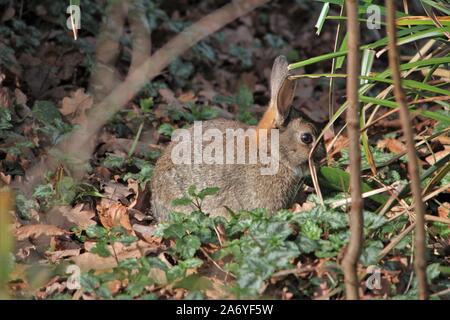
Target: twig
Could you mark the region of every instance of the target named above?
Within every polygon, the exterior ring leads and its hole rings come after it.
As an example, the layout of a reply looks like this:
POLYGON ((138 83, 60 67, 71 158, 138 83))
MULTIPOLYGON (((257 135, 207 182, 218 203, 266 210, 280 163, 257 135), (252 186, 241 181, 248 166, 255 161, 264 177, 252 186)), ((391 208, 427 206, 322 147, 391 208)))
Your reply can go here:
POLYGON ((347 22, 348 41, 347 82, 347 99, 348 103, 347 116, 347 129, 349 140, 350 175, 351 195, 352 200, 349 220, 350 222, 350 239, 345 256, 342 262, 345 280, 346 299, 351 300, 359 299, 358 288, 359 290, 359 282, 357 272, 357 264, 362 250, 361 246, 363 242, 363 217, 362 213, 363 203, 361 185, 361 164, 360 141, 359 118, 359 101, 358 94, 360 65, 359 58, 359 39, 360 35, 358 17, 358 0, 346 0, 348 21, 347 22))
MULTIPOLYGON (((377 194, 392 190, 396 190, 399 184, 398 183, 394 183, 390 186, 383 187, 375 190, 374 190, 366 192, 362 194, 362 198, 367 198, 377 194)), ((345 205, 351 204, 352 200, 351 198, 347 198, 337 201, 333 202, 330 206, 332 208, 336 208, 345 205)))
POLYGON ((274 278, 282 277, 293 274, 298 275, 302 273, 315 271, 316 269, 315 267, 309 266, 307 267, 306 267, 298 269, 291 269, 281 270, 277 272, 273 273, 271 277, 274 278))
POLYGON ((396 101, 400 109, 400 118, 406 142, 408 163, 408 170, 411 181, 411 188, 415 205, 416 224, 415 237, 415 249, 416 253, 415 260, 415 270, 418 282, 419 299, 428 299, 428 294, 426 274, 426 248, 425 225, 425 210, 422 198, 422 194, 420 182, 419 167, 418 161, 414 145, 414 137, 409 113, 405 95, 402 87, 399 66, 399 59, 397 49, 397 44, 395 18, 395 5, 394 0, 386 0, 387 14, 387 26, 389 45, 388 43, 389 63, 394 83, 394 92, 396 101))
POLYGON ((435 293, 430 296, 435 297, 446 295, 450 295, 450 288, 446 288, 448 289, 445 289, 439 292, 435 293))
POLYGON ((216 261, 212 259, 206 251, 202 248, 200 248, 200 251, 205 255, 207 259, 211 261, 214 265, 215 266, 227 276, 229 275, 233 277, 234 278, 236 278, 237 277, 233 274, 223 269, 216 261))
POLYGON ((407 228, 396 237, 379 253, 378 258, 377 256, 378 261, 384 258, 384 256, 388 253, 394 248, 395 248, 402 239, 413 230, 416 224, 416 222, 414 222, 407 227, 407 228))

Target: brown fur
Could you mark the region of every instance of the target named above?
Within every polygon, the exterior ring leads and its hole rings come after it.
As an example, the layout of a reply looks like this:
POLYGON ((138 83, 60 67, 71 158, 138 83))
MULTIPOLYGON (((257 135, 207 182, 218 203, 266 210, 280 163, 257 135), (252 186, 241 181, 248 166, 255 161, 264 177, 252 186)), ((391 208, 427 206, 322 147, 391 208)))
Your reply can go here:
MULTIPOLYGON (((261 175, 262 164, 205 164, 183 164, 175 165, 171 159, 171 152, 175 143, 170 144, 157 162, 151 183, 152 195, 152 208, 153 216, 159 221, 165 221, 172 210, 188 214, 194 209, 190 206, 180 207, 172 207, 171 202, 175 199, 185 196, 189 187, 194 184, 199 191, 207 187, 219 187, 218 195, 206 197, 202 205, 202 210, 213 215, 227 216, 228 212, 225 206, 235 211, 259 208, 264 208, 271 212, 290 207, 299 189, 304 178, 308 173, 308 156, 312 145, 306 145, 299 140, 301 133, 309 132, 316 137, 315 127, 302 119, 294 119, 284 128, 283 123, 292 101, 295 85, 287 83, 287 63, 284 57, 278 57, 275 62, 272 71, 272 96, 270 106, 263 119, 257 127, 267 129, 275 127, 280 128, 279 145, 280 160, 278 173, 274 175, 261 175)), ((225 142, 225 130, 241 128, 245 130, 249 128, 246 124, 228 120, 218 119, 210 121, 203 122, 203 131, 212 128, 221 130, 225 142)), ((247 140, 246 149, 251 141, 247 140)), ((191 126, 190 133, 194 132, 191 126)), ((203 147, 208 144, 204 142, 203 147)))

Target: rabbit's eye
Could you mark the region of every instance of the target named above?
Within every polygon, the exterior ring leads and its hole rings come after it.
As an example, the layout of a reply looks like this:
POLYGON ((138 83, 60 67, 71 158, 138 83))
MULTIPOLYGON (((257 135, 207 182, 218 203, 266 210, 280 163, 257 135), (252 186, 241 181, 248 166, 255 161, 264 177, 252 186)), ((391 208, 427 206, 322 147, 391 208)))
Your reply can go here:
POLYGON ((314 140, 314 138, 312 134, 310 133, 305 132, 300 135, 300 138, 303 143, 307 145, 311 144, 314 140))

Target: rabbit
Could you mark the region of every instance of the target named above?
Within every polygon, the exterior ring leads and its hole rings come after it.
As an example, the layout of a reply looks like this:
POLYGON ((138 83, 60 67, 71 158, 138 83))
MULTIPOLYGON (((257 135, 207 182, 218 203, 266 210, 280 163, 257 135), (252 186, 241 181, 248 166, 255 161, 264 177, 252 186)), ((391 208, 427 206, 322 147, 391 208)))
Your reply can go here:
MULTIPOLYGON (((187 164, 173 163, 173 152, 177 142, 172 140, 157 162, 154 169, 151 184, 151 208, 153 217, 158 221, 167 221, 170 212, 174 211, 188 214, 194 210, 193 206, 172 206, 172 200, 186 196, 188 187, 195 185, 198 191, 208 187, 219 187, 216 195, 206 197, 202 202, 201 207, 202 211, 213 216, 221 216, 229 218, 229 208, 234 212, 259 208, 264 208, 270 212, 275 212, 284 208, 290 208, 304 179, 309 173, 308 157, 317 135, 316 127, 311 123, 300 118, 287 121, 296 86, 294 81, 289 80, 288 65, 285 56, 280 56, 275 59, 271 74, 271 98, 268 108, 256 127, 230 120, 218 119, 202 122, 202 131, 213 129, 225 138, 226 130, 233 129, 255 129, 256 137, 249 136, 245 141, 244 150, 249 150, 251 143, 259 143, 261 133, 265 130, 278 129, 279 133, 278 171, 274 174, 262 174, 262 169, 268 166, 261 163, 246 164, 226 163, 214 163, 210 164, 198 163, 191 159, 187 164)), ((187 130, 187 134, 194 134, 195 125, 187 130)), ((233 141, 235 155, 239 151, 233 141)), ((267 150, 272 150, 272 139, 267 150)), ((202 145, 200 151, 205 150, 206 146, 202 145)), ((270 133, 270 139, 276 133, 270 133)))

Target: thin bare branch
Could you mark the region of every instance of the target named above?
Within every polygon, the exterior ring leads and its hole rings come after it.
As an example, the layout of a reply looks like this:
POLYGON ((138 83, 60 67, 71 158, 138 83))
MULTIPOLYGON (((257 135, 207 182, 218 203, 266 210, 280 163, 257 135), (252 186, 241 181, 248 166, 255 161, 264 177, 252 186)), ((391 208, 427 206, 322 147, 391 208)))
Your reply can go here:
POLYGON ((363 216, 362 214, 363 204, 361 182, 361 164, 360 141, 359 116, 359 101, 358 97, 360 64, 359 51, 359 41, 360 35, 358 17, 358 0, 346 0, 347 14, 348 49, 349 51, 347 65, 347 99, 348 103, 347 116, 347 129, 349 141, 350 174, 351 196, 352 199, 349 219, 350 223, 350 239, 345 256, 342 263, 344 272, 345 280, 346 298, 349 300, 354 300, 359 298, 358 292, 359 284, 359 280, 357 274, 357 265, 362 248, 363 238, 363 216))
POLYGON ((411 188, 415 206, 416 223, 415 230, 415 270, 418 281, 419 299, 428 299, 428 294, 426 272, 426 247, 425 224, 425 208, 422 198, 422 194, 420 182, 419 167, 418 161, 414 145, 414 137, 411 120, 405 95, 402 87, 399 66, 399 58, 397 48, 397 44, 395 18, 395 4, 394 0, 386 0, 387 14, 387 30, 389 42, 388 46, 389 60, 389 65, 391 70, 394 83, 394 92, 396 101, 399 106, 400 119, 406 142, 408 163, 408 169, 411 188))

